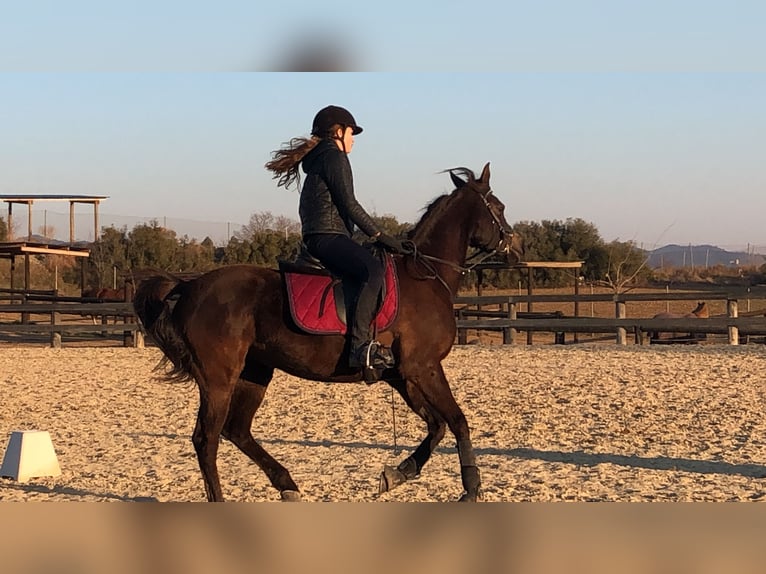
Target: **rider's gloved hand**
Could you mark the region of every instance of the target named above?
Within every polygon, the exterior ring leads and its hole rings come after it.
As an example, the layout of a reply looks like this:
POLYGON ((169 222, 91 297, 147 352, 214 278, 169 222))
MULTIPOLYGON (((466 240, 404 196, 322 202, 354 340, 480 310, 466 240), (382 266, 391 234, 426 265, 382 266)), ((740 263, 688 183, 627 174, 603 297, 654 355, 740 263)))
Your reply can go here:
POLYGON ((376 238, 376 242, 380 244, 385 248, 394 253, 405 254, 411 252, 410 248, 406 246, 405 242, 387 234, 381 232, 376 238))

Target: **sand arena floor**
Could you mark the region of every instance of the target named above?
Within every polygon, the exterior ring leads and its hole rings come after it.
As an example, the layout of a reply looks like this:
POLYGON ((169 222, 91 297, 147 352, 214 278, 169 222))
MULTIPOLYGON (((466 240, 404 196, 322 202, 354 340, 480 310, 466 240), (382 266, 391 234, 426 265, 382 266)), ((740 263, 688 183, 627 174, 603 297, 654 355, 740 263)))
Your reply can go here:
MULTIPOLYGON (((765 345, 677 347, 517 345, 456 347, 444 364, 454 392, 468 419, 481 471, 485 501, 758 501, 766 498, 766 349, 765 345)), ((63 472, 60 477, 35 478, 23 483, 0 478, 0 501, 203 501, 204 490, 190 438, 199 401, 195 385, 159 381, 153 369, 161 356, 156 348, 63 348, 5 346, 0 349, 0 454, 13 430, 48 430, 63 472)), ((278 372, 252 427, 256 439, 291 471, 306 501, 453 501, 461 494, 459 468, 453 437, 449 432, 418 479, 383 495, 377 495, 378 477, 384 464, 396 465, 425 435, 425 425, 392 393, 387 385, 311 383, 278 372)), ((261 471, 226 440, 218 453, 224 495, 232 501, 276 501, 280 498, 261 471)))

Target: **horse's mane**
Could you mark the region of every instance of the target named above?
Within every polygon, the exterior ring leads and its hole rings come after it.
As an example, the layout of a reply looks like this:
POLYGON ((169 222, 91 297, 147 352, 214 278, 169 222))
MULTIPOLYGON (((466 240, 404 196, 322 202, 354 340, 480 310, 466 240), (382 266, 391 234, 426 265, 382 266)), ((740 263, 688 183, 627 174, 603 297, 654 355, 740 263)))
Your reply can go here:
MULTIPOLYGON (((416 225, 408 232, 408 238, 412 239, 418 234, 430 234, 435 221, 439 220, 441 215, 447 208, 450 203, 450 199, 454 197, 454 191, 437 197, 430 202, 424 209, 424 213, 416 225)), ((474 172, 468 168, 462 167, 451 168, 438 173, 449 173, 461 176, 470 183, 476 180, 474 172)))

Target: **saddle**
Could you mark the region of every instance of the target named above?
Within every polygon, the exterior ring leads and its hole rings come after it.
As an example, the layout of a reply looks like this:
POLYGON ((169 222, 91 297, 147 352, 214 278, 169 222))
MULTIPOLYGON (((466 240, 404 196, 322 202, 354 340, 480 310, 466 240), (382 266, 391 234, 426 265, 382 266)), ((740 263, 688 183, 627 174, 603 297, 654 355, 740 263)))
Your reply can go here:
MULTIPOLYGON (((327 269, 302 246, 294 261, 279 260, 279 269, 281 273, 292 320, 299 329, 309 334, 339 334, 343 335, 347 333, 347 301, 351 301, 351 294, 348 286, 343 284, 342 280, 327 269)), ((376 331, 383 331, 391 325, 398 314, 399 302, 399 287, 395 268, 391 255, 381 251, 385 266, 385 280, 374 323, 376 331)))

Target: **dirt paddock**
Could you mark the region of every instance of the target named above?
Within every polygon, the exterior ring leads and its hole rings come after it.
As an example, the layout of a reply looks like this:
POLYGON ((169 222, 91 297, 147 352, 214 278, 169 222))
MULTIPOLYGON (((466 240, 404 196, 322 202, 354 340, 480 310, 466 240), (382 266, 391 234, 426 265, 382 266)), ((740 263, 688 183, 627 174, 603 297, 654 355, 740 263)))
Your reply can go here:
MULTIPOLYGON (((481 471, 485 501, 756 501, 766 499, 766 347, 762 345, 678 347, 619 347, 612 345, 551 346, 473 346, 456 347, 444 363, 455 395, 468 419, 481 471)), ((204 490, 190 439, 198 402, 196 386, 159 381, 153 371, 160 357, 157 349, 0 347, 0 453, 4 453, 12 430, 49 430, 63 473, 58 477, 33 478, 24 483, 0 478, 0 501, 204 501, 204 490)), ((377 494, 378 476, 384 464, 397 464, 424 438, 425 426, 385 384, 313 384, 281 373, 276 376, 252 427, 255 437, 290 470, 307 501, 453 501, 460 495, 459 467, 452 434, 448 434, 418 479, 382 496, 377 494)), ((218 456, 224 496, 233 501, 277 501, 278 495, 258 468, 225 440, 218 456)))

